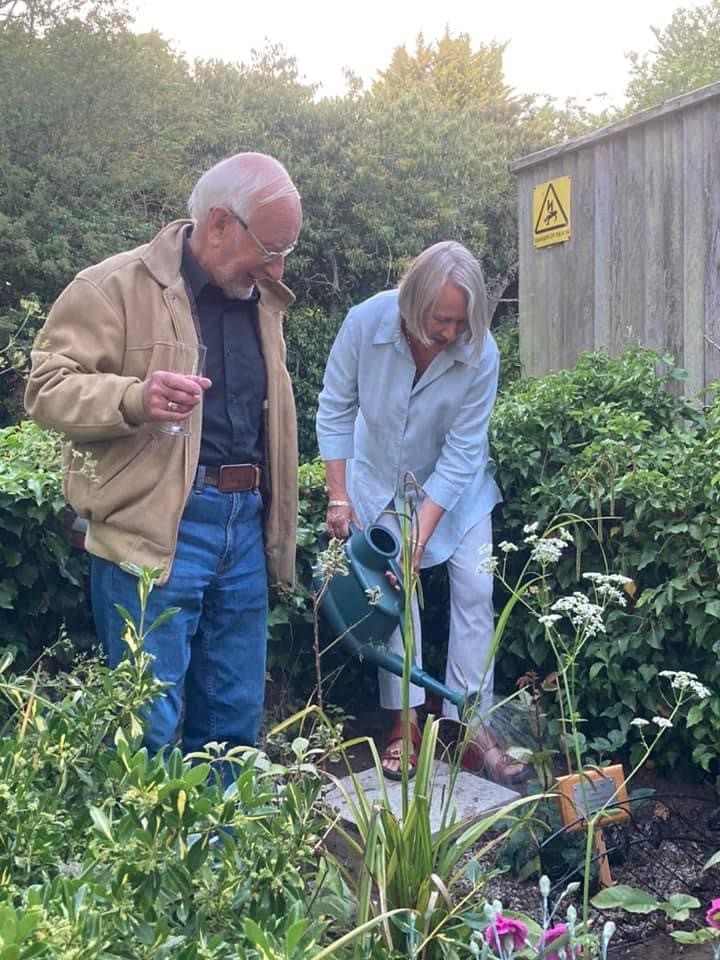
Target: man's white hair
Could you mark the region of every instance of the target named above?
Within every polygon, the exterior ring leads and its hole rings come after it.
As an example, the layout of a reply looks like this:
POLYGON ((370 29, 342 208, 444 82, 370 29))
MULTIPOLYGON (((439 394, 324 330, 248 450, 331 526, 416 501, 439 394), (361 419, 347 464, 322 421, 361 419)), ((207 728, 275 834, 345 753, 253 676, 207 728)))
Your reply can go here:
POLYGON ((191 217, 196 225, 205 222, 214 207, 225 206, 247 221, 256 209, 287 196, 299 196, 298 191, 285 168, 279 161, 265 154, 248 152, 235 155, 219 162, 203 174, 196 183, 188 201, 188 209, 191 217))

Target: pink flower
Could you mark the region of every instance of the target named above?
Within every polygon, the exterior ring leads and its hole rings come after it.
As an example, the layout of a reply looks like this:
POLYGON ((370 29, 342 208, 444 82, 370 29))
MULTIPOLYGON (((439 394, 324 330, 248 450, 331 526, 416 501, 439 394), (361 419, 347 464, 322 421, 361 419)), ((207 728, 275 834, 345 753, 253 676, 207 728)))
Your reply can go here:
MULTIPOLYGON (((554 941, 569 934, 569 929, 566 924, 561 922, 545 931, 538 946, 541 948, 545 948, 554 941)), ((556 952, 552 952, 546 955, 545 960, 560 960, 560 955, 556 952)), ((565 954, 569 958, 571 948, 566 947, 565 954)), ((573 953, 577 956, 580 950, 576 947, 573 953)))
POLYGON ((710 906, 707 911, 705 918, 707 925, 716 929, 720 929, 720 898, 716 898, 711 901, 710 906))
POLYGON ((499 951, 508 946, 507 939, 511 937, 513 950, 520 949, 526 945, 528 931, 526 925, 519 920, 505 917, 498 913, 485 930, 485 939, 492 948, 499 951))

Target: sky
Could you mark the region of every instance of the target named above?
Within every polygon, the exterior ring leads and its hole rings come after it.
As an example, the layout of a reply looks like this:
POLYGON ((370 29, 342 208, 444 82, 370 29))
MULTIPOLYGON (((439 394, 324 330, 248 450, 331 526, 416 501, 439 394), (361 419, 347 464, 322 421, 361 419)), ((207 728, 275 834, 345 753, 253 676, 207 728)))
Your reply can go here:
POLYGON ((249 63, 252 49, 263 49, 268 41, 281 44, 297 61, 302 79, 321 84, 321 95, 343 95, 345 88, 343 69, 348 68, 369 82, 389 63, 395 48, 404 45, 413 50, 419 31, 428 42, 443 35, 446 25, 452 34, 469 33, 475 49, 480 42, 508 42, 504 60, 506 81, 519 93, 545 93, 561 101, 571 97, 592 107, 621 104, 628 78, 627 52, 648 52, 655 42, 650 27, 665 28, 678 6, 696 7, 699 0, 554 0, 550 3, 526 0, 358 0, 352 4, 337 0, 159 0, 129 0, 138 31, 157 29, 191 60, 197 58, 249 63))

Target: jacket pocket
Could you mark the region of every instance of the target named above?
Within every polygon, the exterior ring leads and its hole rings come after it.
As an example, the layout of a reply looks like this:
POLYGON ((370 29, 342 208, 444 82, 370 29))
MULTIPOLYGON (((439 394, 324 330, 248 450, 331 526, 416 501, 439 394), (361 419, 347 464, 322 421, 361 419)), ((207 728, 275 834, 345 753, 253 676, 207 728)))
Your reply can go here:
POLYGON ((134 435, 123 438, 74 446, 66 455, 66 461, 70 466, 65 475, 66 497, 79 515, 102 522, 119 509, 133 503, 137 504, 142 501, 147 492, 157 485, 160 479, 157 467, 152 467, 153 453, 156 441, 149 429, 142 429, 134 435))

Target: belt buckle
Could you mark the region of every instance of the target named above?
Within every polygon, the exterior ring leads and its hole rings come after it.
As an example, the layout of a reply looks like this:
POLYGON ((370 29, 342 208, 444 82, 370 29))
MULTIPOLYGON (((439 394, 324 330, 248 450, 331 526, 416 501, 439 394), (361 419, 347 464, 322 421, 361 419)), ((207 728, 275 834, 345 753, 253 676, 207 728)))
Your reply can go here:
POLYGON ((218 473, 218 489, 222 492, 246 492, 258 488, 260 471, 258 467, 252 464, 230 464, 220 466, 218 473))

